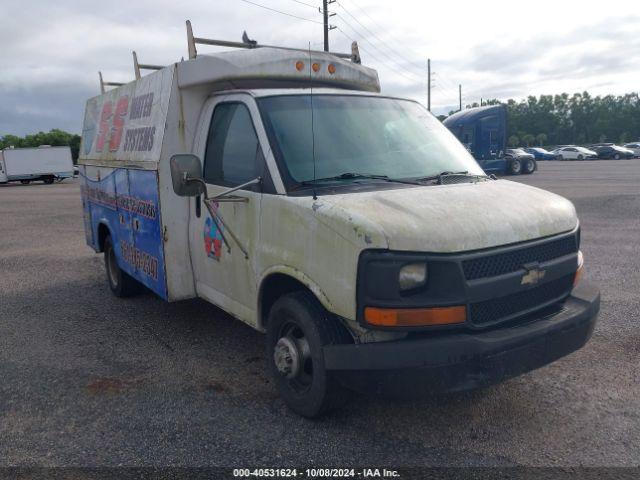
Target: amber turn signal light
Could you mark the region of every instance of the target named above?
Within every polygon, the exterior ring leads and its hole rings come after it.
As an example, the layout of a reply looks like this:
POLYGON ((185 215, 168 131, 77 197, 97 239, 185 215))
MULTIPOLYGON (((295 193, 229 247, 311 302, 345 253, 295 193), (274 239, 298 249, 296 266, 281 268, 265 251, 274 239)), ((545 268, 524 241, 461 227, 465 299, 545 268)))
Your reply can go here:
POLYGON ((295 65, 297 71, 302 71, 304 68, 304 62, 300 61, 297 61, 295 65))
POLYGON ((329 74, 334 74, 336 72, 336 68, 334 64, 329 64, 328 66, 328 70, 329 74))
POLYGON ((313 63, 312 65, 312 69, 314 72, 318 72, 320 69, 320 64, 318 63, 313 63))
POLYGON ((398 327, 415 327, 456 324, 465 322, 466 318, 466 306, 454 306, 452 307, 440 307, 426 308, 404 309, 392 309, 384 308, 366 307, 364 313, 365 319, 369 324, 377 326, 398 327))

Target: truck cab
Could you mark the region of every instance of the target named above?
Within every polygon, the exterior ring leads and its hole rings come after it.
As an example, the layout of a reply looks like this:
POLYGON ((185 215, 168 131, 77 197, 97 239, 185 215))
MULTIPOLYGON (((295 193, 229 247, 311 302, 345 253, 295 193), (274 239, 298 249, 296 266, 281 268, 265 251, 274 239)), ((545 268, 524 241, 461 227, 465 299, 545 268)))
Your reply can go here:
POLYGON ((493 105, 466 109, 455 113, 446 118, 443 123, 465 146, 485 172, 491 174, 508 175, 531 174, 537 169, 536 159, 525 153, 515 155, 506 148, 506 139, 507 111, 505 105, 493 105))
POLYGON ((496 382, 546 364, 583 346, 591 335, 599 307, 599 291, 581 278, 580 228, 574 207, 568 200, 536 188, 488 177, 460 142, 426 108, 411 100, 380 94, 376 72, 359 64, 356 48, 349 61, 333 54, 255 46, 239 51, 199 56, 189 35, 190 58, 88 100, 79 162, 87 244, 104 255, 108 284, 115 296, 130 296, 148 288, 167 301, 201 297, 265 334, 269 368, 276 388, 291 410, 312 418, 344 403, 350 390, 423 393, 463 390, 496 382))

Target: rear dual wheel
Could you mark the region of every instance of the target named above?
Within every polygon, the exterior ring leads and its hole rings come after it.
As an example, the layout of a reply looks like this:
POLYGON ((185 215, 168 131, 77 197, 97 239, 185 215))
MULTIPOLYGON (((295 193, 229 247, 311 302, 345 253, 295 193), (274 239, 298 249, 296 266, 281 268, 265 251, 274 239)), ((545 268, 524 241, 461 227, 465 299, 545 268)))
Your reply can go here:
POLYGON ((530 174, 534 172, 537 168, 537 164, 535 160, 533 159, 527 159, 523 162, 522 167, 522 173, 525 174, 530 174))
POLYGON ((113 244, 111 236, 107 235, 104 244, 104 260, 108 283, 111 290, 117 297, 129 297, 142 292, 142 285, 136 280, 120 268, 117 259, 115 248, 113 244))
POLYGON ((522 171, 522 163, 517 159, 512 159, 509 164, 509 173, 512 175, 519 175, 522 171))
POLYGON ((329 345, 351 343, 353 339, 343 325, 323 308, 312 294, 304 290, 284 295, 276 301, 269 313, 266 338, 269 367, 278 392, 290 409, 302 416, 309 418, 317 417, 330 410, 341 406, 349 400, 349 393, 334 377, 331 372, 325 369, 323 347, 329 345))

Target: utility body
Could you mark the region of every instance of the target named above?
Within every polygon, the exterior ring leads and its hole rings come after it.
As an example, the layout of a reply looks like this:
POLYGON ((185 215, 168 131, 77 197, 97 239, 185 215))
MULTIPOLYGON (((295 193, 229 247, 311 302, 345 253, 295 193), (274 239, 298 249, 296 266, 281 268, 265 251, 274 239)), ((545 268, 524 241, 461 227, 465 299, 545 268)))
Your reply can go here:
POLYGON ((578 218, 572 203, 558 196, 532 187, 487 177, 467 151, 435 117, 416 102, 380 94, 377 72, 360 64, 355 45, 350 61, 329 53, 251 46, 243 50, 198 56, 190 35, 190 57, 87 101, 79 162, 87 244, 104 255, 109 286, 117 296, 133 295, 144 285, 167 302, 201 297, 266 335, 268 362, 278 391, 294 411, 312 418, 347 399, 345 386, 382 393, 457 390, 485 385, 536 368, 580 348, 591 335, 599 305, 599 291, 578 278, 582 267, 578 218))
POLYGON ((65 146, 56 147, 46 146, 32 148, 8 148, 0 151, 0 183, 19 182, 27 184, 33 181, 42 181, 47 184, 73 177, 73 163, 70 148, 65 146))

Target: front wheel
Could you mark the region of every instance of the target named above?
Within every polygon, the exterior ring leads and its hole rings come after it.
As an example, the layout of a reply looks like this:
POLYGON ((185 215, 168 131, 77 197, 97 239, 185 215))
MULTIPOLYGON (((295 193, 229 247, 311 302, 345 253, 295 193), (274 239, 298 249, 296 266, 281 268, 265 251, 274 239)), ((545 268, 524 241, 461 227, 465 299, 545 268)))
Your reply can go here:
POLYGON ((581 154, 579 154, 577 158, 577 159, 581 161, 584 160, 584 156, 581 154))
POLYGON ((512 159, 509 165, 509 173, 512 175, 518 175, 520 174, 522 170, 522 165, 519 159, 512 159))
POLYGON ((111 291, 118 297, 129 297, 141 292, 142 288, 140 283, 120 268, 118 264, 115 249, 110 234, 105 238, 104 247, 104 259, 107 278, 111 291))
POLYGON ((21 184, 26 185, 30 184, 30 180, 21 180, 20 182, 21 184))
POLYGON ((522 166, 522 173, 526 174, 530 174, 534 172, 536 169, 537 165, 534 159, 527 159, 522 166))
POLYGON ((52 177, 48 177, 50 178, 46 178, 43 180, 44 184, 50 185, 53 184, 55 179, 52 177))
POLYGON ((345 328, 321 306, 317 300, 309 292, 301 291, 285 295, 276 301, 269 314, 266 336, 268 363, 277 390, 289 408, 300 415, 309 418, 317 417, 330 410, 345 404, 349 397, 348 393, 325 368, 323 349, 325 345, 352 343, 352 338, 345 328))

